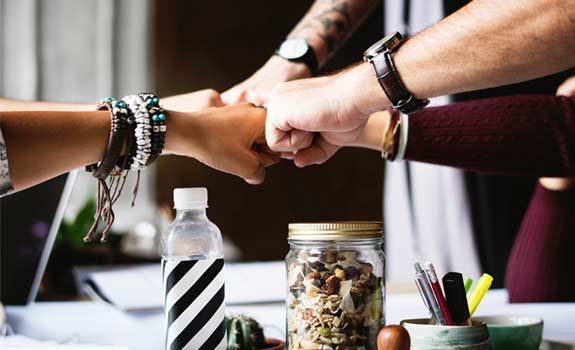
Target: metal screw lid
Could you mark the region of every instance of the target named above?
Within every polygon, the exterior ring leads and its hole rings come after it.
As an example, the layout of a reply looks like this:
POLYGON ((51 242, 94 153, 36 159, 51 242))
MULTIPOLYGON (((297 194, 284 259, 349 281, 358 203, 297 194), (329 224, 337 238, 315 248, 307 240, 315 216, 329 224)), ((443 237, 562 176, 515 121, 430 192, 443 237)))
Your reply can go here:
POLYGON ((306 223, 295 223, 289 224, 289 239, 300 240, 347 240, 366 239, 383 238, 383 226, 381 221, 343 221, 341 222, 328 222, 306 223))

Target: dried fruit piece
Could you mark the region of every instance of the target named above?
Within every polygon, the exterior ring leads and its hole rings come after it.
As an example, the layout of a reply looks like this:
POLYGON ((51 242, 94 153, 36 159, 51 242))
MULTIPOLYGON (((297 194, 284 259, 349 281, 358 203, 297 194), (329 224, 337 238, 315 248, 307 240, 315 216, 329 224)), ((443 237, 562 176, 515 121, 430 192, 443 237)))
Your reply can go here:
POLYGON ((328 295, 337 294, 339 293, 340 283, 340 279, 335 276, 331 276, 326 280, 325 285, 323 289, 328 295))

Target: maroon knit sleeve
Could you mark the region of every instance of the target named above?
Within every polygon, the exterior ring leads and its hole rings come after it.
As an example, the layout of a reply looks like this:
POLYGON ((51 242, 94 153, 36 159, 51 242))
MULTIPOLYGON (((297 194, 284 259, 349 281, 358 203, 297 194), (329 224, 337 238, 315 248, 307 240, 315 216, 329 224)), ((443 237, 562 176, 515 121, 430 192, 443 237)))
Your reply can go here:
POLYGON ((545 95, 515 95, 457 103, 447 106, 427 108, 410 116, 409 121, 408 140, 405 153, 405 159, 442 165, 452 166, 474 171, 510 175, 533 176, 564 176, 575 175, 575 98, 570 98, 545 95))

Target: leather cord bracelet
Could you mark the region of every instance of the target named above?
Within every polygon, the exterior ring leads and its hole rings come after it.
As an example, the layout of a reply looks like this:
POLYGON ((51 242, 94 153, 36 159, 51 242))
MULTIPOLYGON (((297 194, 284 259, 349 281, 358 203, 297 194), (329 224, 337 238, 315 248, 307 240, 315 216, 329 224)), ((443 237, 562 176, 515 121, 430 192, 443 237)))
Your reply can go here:
POLYGON ((106 110, 110 111, 111 123, 110 135, 109 139, 107 149, 101 162, 86 166, 86 171, 91 172, 93 176, 99 179, 106 179, 115 167, 118 160, 120 158, 127 132, 127 125, 128 113, 124 103, 113 100, 106 99, 96 106, 96 111, 102 111, 106 110))
POLYGON ((97 105, 96 110, 106 110, 110 111, 111 124, 110 129, 110 135, 107 149, 100 163, 88 165, 85 170, 89 172, 98 180, 96 207, 96 212, 94 216, 94 222, 84 238, 85 243, 91 241, 96 232, 101 219, 105 222, 105 226, 100 237, 102 242, 106 241, 115 217, 112 207, 119 196, 123 183, 120 187, 120 181, 125 181, 125 178, 121 180, 113 180, 109 183, 106 181, 114 169, 121 156, 122 151, 128 132, 128 111, 124 102, 118 101, 111 98, 107 98, 97 105), (113 187, 113 191, 109 190, 113 187))
POLYGON ((95 235, 101 220, 105 223, 101 236, 101 241, 105 242, 115 218, 113 206, 121 195, 129 170, 137 170, 137 178, 132 191, 131 205, 134 206, 139 186, 140 172, 144 167, 151 164, 162 152, 165 143, 166 123, 166 114, 160 106, 158 98, 152 94, 127 95, 121 102, 109 97, 99 103, 96 110, 109 110, 111 122, 108 145, 101 162, 86 166, 86 171, 90 172, 98 181, 97 189, 96 210, 94 217, 94 222, 84 238, 85 242, 91 241, 95 235))

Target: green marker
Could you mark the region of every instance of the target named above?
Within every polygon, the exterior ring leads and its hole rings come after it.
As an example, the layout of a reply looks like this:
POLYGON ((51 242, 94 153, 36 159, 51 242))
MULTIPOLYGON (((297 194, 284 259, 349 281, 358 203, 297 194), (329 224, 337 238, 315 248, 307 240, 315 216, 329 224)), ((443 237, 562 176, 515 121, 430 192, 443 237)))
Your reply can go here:
POLYGON ((465 293, 467 294, 469 291, 473 283, 473 280, 467 277, 464 277, 464 283, 465 293))

